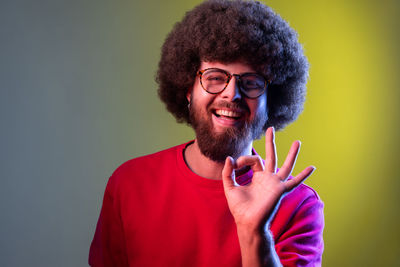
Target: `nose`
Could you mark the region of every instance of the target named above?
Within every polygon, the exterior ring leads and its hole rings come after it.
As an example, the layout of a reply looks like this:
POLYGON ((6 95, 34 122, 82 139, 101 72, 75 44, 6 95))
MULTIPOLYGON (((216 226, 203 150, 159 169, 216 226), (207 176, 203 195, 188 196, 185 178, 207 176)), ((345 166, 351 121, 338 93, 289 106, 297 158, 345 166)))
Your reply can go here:
POLYGON ((230 80, 224 91, 221 92, 221 97, 228 101, 233 102, 240 100, 242 96, 241 95, 241 94, 238 81, 237 82, 237 77, 233 76, 230 80))

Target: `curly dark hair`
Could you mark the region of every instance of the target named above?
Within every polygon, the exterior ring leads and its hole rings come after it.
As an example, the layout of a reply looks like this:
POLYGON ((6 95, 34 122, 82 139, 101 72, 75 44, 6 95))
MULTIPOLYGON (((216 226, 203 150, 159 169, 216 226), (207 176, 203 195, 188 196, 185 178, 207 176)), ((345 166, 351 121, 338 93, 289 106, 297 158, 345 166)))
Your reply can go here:
POLYGON ((280 129, 297 118, 303 109, 303 105, 305 100, 306 84, 308 77, 308 62, 301 45, 298 41, 297 34, 281 17, 268 7, 258 1, 246 1, 210 0, 202 3, 186 14, 181 22, 176 23, 164 42, 156 80, 159 85, 158 95, 166 105, 167 109, 175 116, 178 122, 184 122, 191 124, 187 105, 186 92, 193 86, 201 61, 228 63, 240 61, 247 64, 271 81, 267 90, 268 120, 264 128, 271 126, 280 129))

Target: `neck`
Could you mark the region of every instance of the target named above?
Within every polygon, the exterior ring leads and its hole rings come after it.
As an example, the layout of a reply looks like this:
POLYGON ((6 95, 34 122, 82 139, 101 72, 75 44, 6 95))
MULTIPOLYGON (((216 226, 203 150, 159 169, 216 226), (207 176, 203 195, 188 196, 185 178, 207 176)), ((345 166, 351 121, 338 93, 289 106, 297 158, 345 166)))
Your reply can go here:
MULTIPOLYGON (((205 178, 217 180, 222 180, 221 174, 224 166, 224 162, 217 162, 210 159, 201 153, 200 149, 198 145, 197 138, 192 144, 185 148, 184 156, 186 163, 191 170, 198 175, 205 178)), ((239 156, 248 155, 252 155, 252 142, 250 142, 246 148, 241 152, 239 156)))

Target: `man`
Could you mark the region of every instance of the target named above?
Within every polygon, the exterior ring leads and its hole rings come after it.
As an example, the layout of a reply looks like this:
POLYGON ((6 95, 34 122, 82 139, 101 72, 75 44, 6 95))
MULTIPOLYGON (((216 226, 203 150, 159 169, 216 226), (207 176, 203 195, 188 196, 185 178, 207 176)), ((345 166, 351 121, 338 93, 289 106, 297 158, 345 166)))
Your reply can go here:
POLYGON ((300 146, 299 140, 294 142, 282 167, 278 171, 273 129, 280 129, 297 118, 302 109, 308 72, 308 64, 294 31, 272 10, 258 2, 214 0, 202 3, 191 11, 176 25, 164 43, 157 79, 160 97, 177 120, 186 122, 192 126, 196 134, 195 140, 157 153, 128 161, 115 171, 107 184, 102 209, 90 251, 89 262, 91 266, 281 266, 320 266, 323 247, 323 205, 315 191, 302 183, 313 171, 315 167, 308 167, 295 177, 290 177, 300 146), (266 131, 266 158, 264 163, 252 147, 253 140, 260 137, 266 131))

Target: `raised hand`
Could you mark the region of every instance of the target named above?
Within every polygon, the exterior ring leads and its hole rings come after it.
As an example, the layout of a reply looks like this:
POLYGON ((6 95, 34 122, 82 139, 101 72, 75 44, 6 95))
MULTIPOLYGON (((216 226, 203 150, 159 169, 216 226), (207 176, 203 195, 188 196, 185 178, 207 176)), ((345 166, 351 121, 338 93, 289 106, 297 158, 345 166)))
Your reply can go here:
POLYGON ((300 141, 295 141, 292 145, 284 163, 278 172, 276 167, 277 163, 276 148, 274 138, 274 130, 271 126, 266 132, 265 142, 266 152, 265 167, 259 156, 243 156, 238 158, 235 163, 231 157, 227 157, 222 173, 222 177, 225 193, 229 207, 237 225, 241 227, 246 227, 247 229, 257 231, 272 219, 276 207, 283 195, 293 189, 304 181, 314 171, 315 167, 309 166, 292 179, 288 179, 293 169, 300 147, 300 141), (253 178, 250 184, 243 186, 236 185, 234 181, 235 177, 235 169, 239 169, 246 166, 250 166, 253 171, 253 178))

